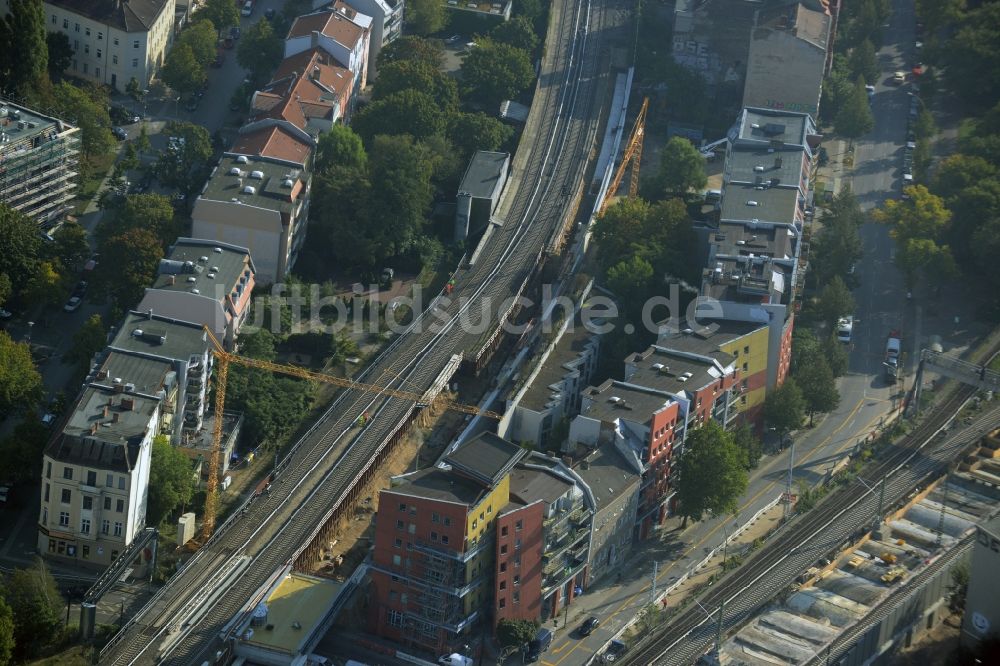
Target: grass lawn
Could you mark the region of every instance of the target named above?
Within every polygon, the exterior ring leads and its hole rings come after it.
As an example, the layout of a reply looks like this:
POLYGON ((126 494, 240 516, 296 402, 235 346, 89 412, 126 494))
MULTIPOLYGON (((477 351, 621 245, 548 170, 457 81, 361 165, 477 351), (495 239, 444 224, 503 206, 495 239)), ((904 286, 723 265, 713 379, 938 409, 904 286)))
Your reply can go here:
POLYGON ((87 176, 81 178, 76 200, 76 215, 82 215, 90 201, 96 196, 98 188, 117 158, 117 152, 112 152, 102 156, 88 160, 85 169, 87 176))

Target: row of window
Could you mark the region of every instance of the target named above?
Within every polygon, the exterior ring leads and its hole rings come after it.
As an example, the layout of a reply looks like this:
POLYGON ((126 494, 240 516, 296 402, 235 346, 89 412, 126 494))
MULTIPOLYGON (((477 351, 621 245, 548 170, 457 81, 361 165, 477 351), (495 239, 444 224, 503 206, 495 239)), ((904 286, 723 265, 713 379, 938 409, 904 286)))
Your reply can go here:
MULTIPOLYGON (((515 605, 519 604, 520 600, 520 596, 518 591, 514 591, 512 595, 512 601, 515 605)), ((506 597, 499 597, 498 602, 498 608, 502 609, 506 607, 506 597)))
MULTIPOLYGON (((61 496, 60 500, 62 504, 70 504, 72 501, 72 490, 65 488, 61 490, 61 496)), ((88 495, 84 495, 82 501, 82 510, 93 510, 94 498, 88 495)), ((120 498, 115 501, 115 511, 123 514, 125 506, 125 500, 120 498)), ((104 510, 109 511, 112 509, 112 497, 104 497, 104 510)), ((46 482, 44 492, 44 501, 49 503, 50 489, 50 485, 46 482)))
MULTIPOLYGON (((61 511, 59 514, 59 527, 70 527, 70 512, 61 511)), ((86 535, 90 535, 92 521, 88 518, 81 518, 80 532, 86 535)), ((101 520, 101 535, 108 535, 112 533, 112 523, 107 519, 101 520)), ((120 520, 113 523, 113 535, 120 538, 123 534, 123 524, 120 520)), ((43 511, 43 522, 47 523, 47 507, 43 511)))
MULTIPOLYGON (((86 470, 84 477, 82 480, 86 486, 94 487, 98 487, 98 472, 91 470, 86 470)), ((63 468, 62 478, 66 480, 73 481, 75 472, 73 467, 65 466, 63 468)), ((111 473, 107 473, 105 477, 105 487, 111 488, 115 487, 115 475, 111 473)), ((127 490, 127 476, 117 476, 117 486, 119 490, 127 490)), ((46 478, 51 480, 52 474, 52 462, 47 462, 46 469, 46 478)))
MULTIPOLYGON (((521 531, 523 528, 523 521, 518 519, 515 523, 515 531, 521 531)), ((505 525, 501 527, 501 537, 506 537, 508 534, 508 527, 509 526, 505 525)))
MULTIPOLYGON (((64 18, 62 22, 63 29, 69 30, 69 18, 64 18)), ((133 48, 137 49, 140 48, 140 40, 136 38, 133 42, 133 48)), ((51 21, 52 25, 57 25, 57 18, 55 14, 51 14, 51 21)), ((85 36, 90 37, 91 35, 91 29, 85 26, 84 30, 85 36)), ((74 23, 74 32, 78 33, 81 32, 79 23, 74 23)), ((103 32, 97 31, 97 40, 103 40, 104 38, 103 32)), ((119 46, 119 38, 114 37, 113 42, 115 46, 119 46)), ((88 53, 89 51, 89 45, 87 45, 88 53)))
MULTIPOLYGON (((64 541, 60 540, 50 539, 48 546, 48 551, 53 554, 76 556, 76 546, 73 544, 68 544, 64 541)), ((81 546, 81 554, 83 559, 89 559, 90 555, 90 546, 85 544, 81 546)), ((111 560, 117 559, 118 554, 118 550, 111 550, 111 560)))
MULTIPOLYGON (((405 530, 410 534, 416 534, 416 525, 410 522, 408 526, 401 520, 397 520, 396 527, 397 530, 405 530)), ((430 540, 436 542, 440 541, 443 544, 449 544, 450 540, 448 535, 443 534, 439 535, 437 531, 430 531, 430 540)), ((402 540, 397 538, 395 541, 395 547, 400 548, 402 545, 402 540)))
MULTIPOLYGON (((431 519, 433 523, 442 523, 446 526, 451 526, 451 518, 448 516, 442 516, 436 512, 432 512, 431 519)), ((406 503, 400 502, 398 505, 398 512, 409 512, 410 515, 415 516, 417 515, 417 507, 414 505, 407 505, 406 503)))

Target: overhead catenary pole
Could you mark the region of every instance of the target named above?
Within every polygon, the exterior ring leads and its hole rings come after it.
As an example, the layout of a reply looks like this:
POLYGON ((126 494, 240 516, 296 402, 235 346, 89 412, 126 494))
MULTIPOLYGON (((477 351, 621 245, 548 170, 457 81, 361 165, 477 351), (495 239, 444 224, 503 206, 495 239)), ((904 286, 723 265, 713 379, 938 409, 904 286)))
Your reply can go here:
POLYGON ((794 449, 795 445, 795 441, 792 437, 791 442, 789 458, 789 463, 786 482, 786 490, 783 514, 783 520, 788 517, 792 501, 792 490, 794 463, 794 457, 795 453, 794 449))

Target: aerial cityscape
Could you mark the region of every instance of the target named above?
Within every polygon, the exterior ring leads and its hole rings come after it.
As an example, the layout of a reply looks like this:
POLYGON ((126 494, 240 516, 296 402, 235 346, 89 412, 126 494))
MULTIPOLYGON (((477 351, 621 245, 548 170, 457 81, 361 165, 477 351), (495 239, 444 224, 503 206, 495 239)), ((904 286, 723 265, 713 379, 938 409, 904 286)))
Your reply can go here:
POLYGON ((349 666, 955 665, 1000 663, 1000 229, 1000 1, 968 0, 0 0, 0 665, 349 666))

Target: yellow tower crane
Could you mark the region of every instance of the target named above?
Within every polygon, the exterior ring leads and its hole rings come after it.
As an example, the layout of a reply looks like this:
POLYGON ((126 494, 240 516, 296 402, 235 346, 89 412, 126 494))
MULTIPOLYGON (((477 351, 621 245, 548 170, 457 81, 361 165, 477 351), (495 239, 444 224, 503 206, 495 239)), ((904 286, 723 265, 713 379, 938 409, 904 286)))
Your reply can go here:
MULTIPOLYGON (((225 350, 208 327, 203 327, 213 346, 213 353, 218 362, 215 377, 215 417, 206 491, 205 513, 200 537, 203 544, 213 533, 218 505, 218 473, 222 448, 222 431, 227 377, 230 363, 330 384, 343 388, 378 394, 419 403, 426 403, 428 399, 426 395, 356 381, 285 364, 245 357, 225 350)), ((476 415, 499 420, 501 415, 491 411, 456 402, 444 397, 437 397, 435 403, 448 409, 471 415, 476 415)))
POLYGON ((626 169, 632 164, 628 197, 635 197, 638 191, 640 167, 644 130, 644 125, 650 99, 646 97, 643 101, 624 152, 621 162, 607 191, 598 212, 598 216, 603 215, 611 200, 616 194, 623 180, 626 169))

